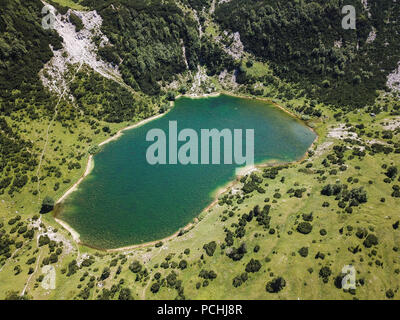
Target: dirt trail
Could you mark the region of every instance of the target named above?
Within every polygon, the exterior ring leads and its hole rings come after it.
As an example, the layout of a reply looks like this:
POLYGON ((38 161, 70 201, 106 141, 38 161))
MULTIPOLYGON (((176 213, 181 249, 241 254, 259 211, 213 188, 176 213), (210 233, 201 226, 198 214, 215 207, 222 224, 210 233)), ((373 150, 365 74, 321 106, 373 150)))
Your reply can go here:
MULTIPOLYGON (((38 249, 40 250, 40 252, 37 259, 35 268, 33 273, 29 276, 25 285, 20 295, 21 296, 23 296, 24 295, 32 277, 33 277, 34 273, 35 275, 37 271, 38 270, 42 253, 42 249, 38 249)), ((39 238, 41 234, 41 226, 40 228, 41 222, 41 217, 39 217, 38 222, 38 226, 39 226, 38 230, 38 234, 36 238, 37 247, 39 248, 39 238)))

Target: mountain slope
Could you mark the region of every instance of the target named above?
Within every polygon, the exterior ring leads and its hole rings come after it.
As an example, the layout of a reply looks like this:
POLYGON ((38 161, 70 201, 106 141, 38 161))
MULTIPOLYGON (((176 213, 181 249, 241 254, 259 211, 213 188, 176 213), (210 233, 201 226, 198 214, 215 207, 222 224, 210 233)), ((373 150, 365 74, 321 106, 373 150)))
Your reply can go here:
POLYGON ((308 94, 326 103, 357 108, 373 103, 377 95, 376 90, 385 90, 387 77, 396 67, 398 62, 400 25, 398 18, 400 14, 400 6, 391 0, 368 1, 368 6, 363 6, 359 0, 347 1, 346 5, 355 5, 357 16, 356 30, 344 30, 341 25, 343 16, 339 10, 345 5, 340 0, 287 2, 272 0, 259 1, 251 0, 233 0, 216 8, 216 20, 225 28, 239 33, 246 49, 262 60, 271 62, 276 75, 289 81, 301 84, 308 94))

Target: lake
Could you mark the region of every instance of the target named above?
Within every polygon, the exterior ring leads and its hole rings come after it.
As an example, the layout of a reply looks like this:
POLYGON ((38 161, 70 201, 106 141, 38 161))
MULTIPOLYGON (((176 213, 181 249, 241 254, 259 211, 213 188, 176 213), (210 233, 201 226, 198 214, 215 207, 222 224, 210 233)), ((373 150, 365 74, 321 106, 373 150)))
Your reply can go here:
MULTIPOLYGON (((214 200, 217 190, 236 178, 235 173, 238 166, 234 164, 192 164, 160 164, 150 165, 146 159, 146 151, 153 142, 146 141, 147 132, 154 128, 163 129, 167 134, 170 121, 176 121, 179 129, 191 128, 200 133, 200 129, 235 129, 254 129, 254 159, 256 164, 273 160, 277 162, 288 162, 297 160, 303 156, 316 137, 315 133, 301 122, 280 109, 263 101, 220 95, 221 96, 196 99, 183 97, 176 100, 173 109, 164 116, 133 129, 125 131, 122 137, 105 145, 100 153, 94 156, 95 167, 79 186, 64 202, 60 218, 65 221, 80 234, 80 240, 85 244, 104 249, 121 247, 148 242, 164 238, 174 233, 192 221, 214 200)), ((178 147, 185 143, 178 141, 178 147)))

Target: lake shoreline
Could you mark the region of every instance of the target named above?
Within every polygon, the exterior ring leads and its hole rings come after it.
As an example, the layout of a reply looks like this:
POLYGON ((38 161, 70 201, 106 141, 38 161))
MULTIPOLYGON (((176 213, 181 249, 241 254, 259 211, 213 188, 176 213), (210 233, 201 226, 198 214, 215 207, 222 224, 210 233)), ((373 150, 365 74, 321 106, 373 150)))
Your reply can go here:
MULTIPOLYGON (((90 174, 94 167, 94 159, 93 155, 89 154, 87 162, 85 171, 78 181, 71 186, 56 202, 55 206, 60 206, 65 199, 71 194, 78 189, 79 186, 88 175, 90 174)), ((137 123, 123 128, 117 131, 117 133, 98 144, 99 147, 103 146, 113 141, 118 139, 122 136, 124 131, 130 130, 141 126, 149 122, 159 118, 163 116, 168 113, 168 111, 161 114, 158 114, 148 118, 142 120, 137 123)), ((71 234, 75 242, 82 244, 80 241, 80 234, 66 222, 59 217, 59 212, 54 215, 55 221, 59 224, 71 234)))
MULTIPOLYGON (((248 168, 243 168, 240 174, 236 173, 234 180, 229 182, 213 191, 214 199, 207 207, 200 211, 196 218, 173 234, 165 238, 144 243, 123 247, 106 249, 93 246, 85 243, 80 240, 80 234, 65 221, 58 217, 59 213, 54 215, 54 220, 70 233, 74 241, 78 244, 97 250, 105 252, 118 252, 125 251, 152 246, 160 242, 169 241, 176 238, 184 231, 194 228, 199 221, 198 216, 202 213, 208 211, 218 204, 219 197, 239 183, 241 178, 246 175, 264 168, 298 163, 307 158, 309 151, 315 144, 319 137, 313 128, 295 114, 288 110, 284 107, 266 98, 252 97, 224 91, 201 95, 178 95, 175 99, 182 97, 196 99, 217 97, 223 94, 244 99, 251 99, 263 101, 277 107, 286 113, 305 124, 309 129, 315 133, 316 137, 305 153, 300 159, 289 162, 276 162, 276 159, 271 165, 271 159, 265 163, 252 166, 248 168)), ((162 117, 170 111, 174 105, 175 100, 171 102, 171 109, 161 114, 158 114, 142 120, 137 123, 120 129, 117 133, 98 144, 99 147, 103 146, 122 137, 124 131, 134 129, 154 120, 162 117)), ((85 171, 76 183, 75 183, 57 200, 56 205, 60 206, 65 199, 72 193, 77 190, 78 187, 86 177, 90 174, 94 167, 94 162, 93 155, 89 155, 85 171)))
MULTIPOLYGON (((98 144, 99 147, 103 146, 113 141, 118 139, 122 136, 124 131, 130 130, 141 126, 149 122, 157 119, 163 116, 168 113, 168 111, 161 114, 158 114, 140 121, 136 124, 130 125, 121 129, 115 134, 104 141, 98 144)), ((84 178, 90 174, 94 167, 94 162, 93 155, 89 155, 85 171, 84 173, 75 184, 68 189, 56 202, 56 204, 62 203, 71 193, 75 191, 84 178)))

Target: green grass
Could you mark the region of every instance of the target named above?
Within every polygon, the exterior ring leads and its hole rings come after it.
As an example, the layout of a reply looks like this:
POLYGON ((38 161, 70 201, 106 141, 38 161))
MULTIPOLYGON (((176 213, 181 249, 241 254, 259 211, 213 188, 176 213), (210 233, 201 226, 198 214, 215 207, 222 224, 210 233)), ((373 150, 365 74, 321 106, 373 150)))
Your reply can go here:
POLYGON ((81 0, 77 1, 78 3, 72 0, 52 0, 55 2, 63 6, 76 10, 83 10, 86 8, 80 4, 81 0))
POLYGON ((259 78, 266 75, 272 75, 272 71, 267 63, 265 63, 258 61, 254 61, 250 59, 248 59, 252 61, 253 65, 250 67, 247 66, 245 61, 242 62, 242 67, 246 72, 247 73, 253 77, 258 78, 259 78))

